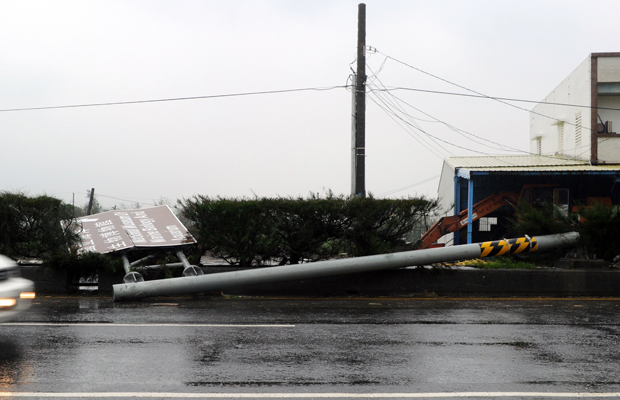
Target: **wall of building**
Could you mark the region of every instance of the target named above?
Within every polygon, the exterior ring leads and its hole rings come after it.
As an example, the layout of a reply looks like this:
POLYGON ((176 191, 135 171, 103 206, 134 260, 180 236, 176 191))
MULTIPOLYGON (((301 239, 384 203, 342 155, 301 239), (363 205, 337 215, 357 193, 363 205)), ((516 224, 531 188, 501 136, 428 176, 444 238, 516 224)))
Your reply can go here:
POLYGON ((598 149, 599 161, 603 161, 606 163, 620 163, 620 135, 606 136, 608 135, 602 135, 598 137, 598 149))
POLYGON ((603 122, 609 121, 613 121, 613 127, 609 132, 620 132, 620 95, 599 95, 598 100, 599 111, 598 109, 598 114, 600 118, 599 123, 602 119, 603 122))
MULTIPOLYGON (((454 167, 444 160, 438 190, 438 195, 441 217, 454 215, 454 204, 455 190, 454 177, 456 172, 454 167)), ((453 235, 450 234, 443 237, 438 240, 438 243, 448 244, 452 241, 453 235)))
MULTIPOLYGON (((611 121, 612 125, 608 133, 620 132, 620 91, 620 57, 598 57, 598 105, 599 107, 598 114, 604 123, 611 121)), ((620 163, 620 137, 613 137, 602 135, 598 137, 598 158, 600 162, 611 163, 620 163)))
POLYGON ((608 127, 606 134, 598 135, 598 160, 602 163, 620 163, 620 138, 615 135, 608 135, 620 131, 620 57, 598 57, 597 62, 598 67, 597 71, 598 109, 599 122, 601 121, 608 127))
POLYGON ((590 145, 591 92, 591 58, 589 57, 583 62, 546 97, 541 102, 546 103, 559 103, 557 104, 539 104, 532 111, 530 117, 530 152, 537 153, 540 146, 540 154, 547 155, 553 155, 557 154, 579 159, 590 160, 590 145), (585 107, 575 107, 569 105, 580 105, 585 107))
POLYGON ((441 216, 454 215, 454 181, 455 171, 453 166, 452 166, 444 160, 439 184, 438 191, 438 196, 441 214, 441 216))
POLYGON ((598 57, 598 66, 597 73, 598 77, 597 82, 620 82, 620 57, 598 57))

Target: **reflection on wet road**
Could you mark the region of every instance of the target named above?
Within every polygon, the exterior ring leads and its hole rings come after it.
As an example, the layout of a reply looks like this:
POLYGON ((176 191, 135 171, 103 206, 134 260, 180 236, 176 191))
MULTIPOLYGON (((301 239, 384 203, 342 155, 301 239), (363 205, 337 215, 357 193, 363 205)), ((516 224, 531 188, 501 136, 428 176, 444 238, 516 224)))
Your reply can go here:
POLYGON ((11 323, 0 325, 0 398, 66 397, 72 393, 77 397, 142 398, 363 398, 427 398, 433 396, 447 398, 519 398, 620 396, 620 300, 563 299, 497 300, 471 299, 256 299, 194 298, 156 299, 135 303, 114 303, 106 297, 40 298, 30 311, 11 323))

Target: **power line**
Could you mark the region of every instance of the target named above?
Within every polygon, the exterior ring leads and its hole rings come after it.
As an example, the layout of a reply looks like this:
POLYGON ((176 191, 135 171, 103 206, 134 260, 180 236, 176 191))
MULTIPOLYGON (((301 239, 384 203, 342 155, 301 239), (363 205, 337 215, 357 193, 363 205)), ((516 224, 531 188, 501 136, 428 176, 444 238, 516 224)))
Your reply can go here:
POLYGON ((376 195, 375 197, 382 197, 390 195, 398 192, 403 191, 430 181, 440 177, 440 174, 416 183, 407 186, 402 188, 396 189, 376 195))
MULTIPOLYGON (((590 127, 570 122, 561 120, 557 118, 534 111, 523 108, 506 102, 507 101, 518 101, 531 102, 524 100, 511 99, 489 96, 481 93, 427 72, 376 50, 377 52, 394 61, 422 73, 447 83, 458 87, 476 94, 478 96, 459 94, 453 94, 456 95, 461 95, 471 97, 480 97, 490 99, 526 112, 569 125, 581 128, 592 133, 596 130, 590 127)), ((595 109, 600 109, 620 111, 620 109, 613 108, 580 106, 570 105, 571 104, 544 102, 535 102, 533 103, 556 105, 571 106, 595 109)), ((587 149, 578 155, 580 156, 590 151, 587 149)), ((600 141, 602 143, 610 139, 609 137, 600 141)), ((533 154, 533 153, 524 152, 524 153, 533 154)))
MULTIPOLYGON (((525 152, 518 149, 511 148, 507 146, 489 140, 478 136, 457 128, 426 113, 397 97, 388 90, 386 91, 395 99, 400 102, 404 103, 410 107, 435 120, 438 122, 443 124, 450 129, 462 135, 465 134, 487 141, 501 147, 492 147, 469 138, 469 139, 478 144, 499 150, 519 152, 525 152)), ((455 146, 454 144, 450 143, 431 135, 418 127, 418 129, 430 137, 455 146)), ((384 89, 387 89, 378 77, 376 73, 373 79, 378 81, 384 89)), ((399 106, 400 111, 411 119, 413 118, 399 106)), ((490 154, 469 149, 468 150, 487 155, 491 155, 490 154)), ((386 55, 386 58, 381 66, 381 70, 388 58, 386 55)))
MULTIPOLYGON (((397 104, 394 105, 393 102, 384 99, 371 90, 371 94, 376 96, 391 112, 387 112, 386 108, 383 107, 379 104, 375 100, 371 98, 371 100, 392 117, 392 115, 400 119, 404 122, 421 132, 425 133, 422 128, 412 121, 408 122, 399 117, 397 112, 393 111, 392 108, 397 108, 403 114, 407 116, 411 119, 411 117, 397 104), (393 104, 391 108, 389 103, 393 104)), ((410 136, 414 137, 419 143, 439 157, 443 158, 441 155, 436 153, 434 148, 428 146, 430 145, 422 141, 422 137, 417 138, 408 132, 410 136)), ((453 155, 451 152, 443 147, 429 136, 427 135, 431 141, 433 145, 434 145, 442 149, 449 154, 453 155)), ((369 71, 373 72, 373 76, 371 80, 376 80, 382 85, 383 85, 378 77, 378 74, 375 74, 369 66, 369 71)), ((369 82, 367 85, 372 87, 375 85, 369 82)))
MULTIPOLYGON (((440 123, 457 133, 474 142, 481 145, 498 150, 515 152, 524 153, 528 152, 518 149, 512 148, 508 146, 490 140, 458 128, 427 113, 414 106, 391 93, 389 94, 400 102, 401 102, 419 112, 433 119, 434 121, 423 120, 426 122, 435 122, 440 123), (486 144, 465 136, 468 135, 476 138, 493 144, 497 146, 497 147, 486 144)), ((412 119, 414 117, 408 116, 412 119)), ((382 89, 376 89, 380 91, 382 89)), ((404 114, 408 115, 403 111, 404 114)))
POLYGON ((184 97, 157 99, 143 100, 116 102, 80 104, 74 105, 45 106, 41 107, 18 108, 8 109, 0 109, 0 112, 31 111, 39 110, 60 109, 71 108, 94 107, 120 105, 124 105, 150 103, 163 102, 181 101, 205 99, 218 98, 235 97, 257 95, 273 94, 308 91, 326 91, 336 89, 346 88, 349 86, 343 85, 338 86, 305 88, 277 90, 253 92, 245 92, 239 93, 184 97))
POLYGON ((423 133, 432 139, 440 141, 449 145, 476 153, 481 154, 488 156, 493 156, 492 154, 472 149, 463 146, 457 145, 433 135, 418 127, 416 127, 408 121, 407 121, 399 115, 398 115, 391 110, 389 110, 382 106, 373 99, 371 97, 371 100, 387 113, 394 116, 413 128, 423 133))
MULTIPOLYGON (((494 157, 494 155, 476 150, 457 145, 435 136, 430 134, 420 127, 402 118, 398 113, 391 109, 386 105, 388 109, 382 106, 376 101, 371 97, 371 100, 376 104, 393 119, 396 117, 404 123, 419 131, 424 134, 428 137, 432 139, 435 143, 438 146, 448 153, 452 154, 451 152, 441 146, 436 142, 438 141, 476 153, 482 154, 488 156, 494 157)), ((420 140, 416 139, 430 151, 437 155, 434 150, 428 147, 423 143, 420 140)), ((413 118, 401 108, 403 107, 398 107, 402 111, 400 112, 410 118, 413 118)), ((375 75, 373 80, 376 80, 383 85, 376 75, 375 75)), ((391 96, 399 100, 397 97, 390 93, 391 96)), ((432 118, 435 118, 425 113, 424 114, 432 118)), ((451 126, 449 124, 443 123, 447 126, 451 126)), ((370 92, 374 94, 373 90, 370 92)), ((381 101, 385 104, 385 101, 381 101)), ((410 105, 413 109, 414 107, 410 105)), ((438 120, 438 122, 443 122, 438 120)), ((410 134, 412 137, 414 136, 410 134)))
MULTIPOLYGON (((141 199, 146 200, 146 198, 133 198, 138 200, 129 200, 101 194, 95 194, 96 197, 101 197, 122 201, 132 203, 136 203, 145 204, 149 205, 156 206, 156 204, 149 203, 142 201, 136 201, 141 199)), ((152 202, 152 199, 148 199, 151 200, 152 202)))
POLYGON ((620 111, 620 108, 600 107, 595 107, 586 105, 582 105, 562 103, 539 101, 511 98, 491 96, 472 94, 439 91, 404 87, 387 87, 384 89, 377 89, 383 91, 394 91, 399 90, 420 92, 437 94, 458 96, 478 98, 483 98, 487 99, 520 102, 549 105, 554 105, 572 107, 616 111, 620 111))
MULTIPOLYGON (((430 152, 442 160, 446 157, 439 153, 434 149, 424 142, 423 143, 422 139, 411 133, 407 128, 402 126, 401 123, 411 127, 423 133, 427 133, 420 128, 413 126, 410 122, 406 121, 400 116, 385 106, 380 104, 373 96, 369 96, 370 100, 378 106, 382 110, 409 134, 413 138, 430 152), (399 122, 398 120, 403 121, 399 122)), ((439 146, 445 151, 451 153, 442 147, 439 146)))
MULTIPOLYGON (((390 111, 387 115, 390 115, 390 113, 400 119, 408 125, 421 132, 426 133, 419 125, 418 123, 414 122, 415 118, 414 118, 406 112, 398 102, 394 102, 391 98, 396 98, 395 96, 388 92, 390 96, 386 101, 384 99, 372 90, 375 86, 374 81, 377 81, 381 86, 385 88, 385 86, 379 78, 378 75, 381 71, 375 73, 368 65, 368 69, 374 73, 368 85, 372 88, 370 93, 376 96, 390 111), (394 108, 404 115, 408 117, 409 122, 399 117, 398 112, 394 111, 394 108)), ((429 135, 426 135, 428 139, 433 145, 438 147, 447 153, 453 155, 450 151, 442 146, 429 135)), ((425 136, 420 136, 419 142, 430 151, 436 154, 434 149, 427 146, 422 140, 425 136)), ((381 107, 385 112, 387 112, 385 108, 381 107)))
POLYGON ((502 98, 492 97, 448 80, 435 75, 413 66, 383 53, 377 50, 377 52, 394 61, 422 73, 444 82, 458 87, 476 94, 484 98, 490 99, 517 109, 533 114, 541 116, 545 118, 551 119, 555 121, 564 123, 575 126, 578 126, 591 132, 595 131, 590 127, 576 124, 561 120, 557 118, 553 117, 531 110, 526 109, 507 102, 501 99, 502 98))
MULTIPOLYGON (((406 124, 411 126, 433 139, 443 142, 452 146, 457 147, 476 153, 480 154, 500 160, 497 155, 472 149, 458 145, 432 135, 421 128, 414 125, 406 121, 394 111, 390 109, 389 110, 379 104, 372 98, 370 99, 376 104, 394 120, 394 117, 398 118, 406 124)), ((519 152, 524 154, 533 155, 553 159, 557 159, 557 157, 537 154, 517 149, 513 149, 507 146, 493 142, 480 136, 479 138, 512 150, 501 149, 506 151, 519 152)), ((437 119, 436 121, 445 125, 456 132, 461 131, 473 136, 478 137, 475 135, 454 127, 447 123, 437 119)), ((405 102, 406 104, 432 118, 435 118, 414 107, 405 102)), ((491 148, 491 146, 486 145, 472 139, 469 139, 477 143, 491 148)), ((451 152, 440 146, 440 147, 449 153, 451 152)), ((437 155, 436 153, 427 147, 427 149, 437 155)), ((411 118, 407 113, 403 112, 406 115, 411 118)), ((502 162, 507 162, 506 160, 502 159, 502 162)), ((397 99, 399 98, 393 96, 397 99)))
MULTIPOLYGON (((424 121, 427 122, 435 122, 443 124, 445 126, 475 143, 491 148, 506 151, 530 155, 534 155, 546 158, 557 159, 557 157, 552 155, 547 155, 534 153, 527 151, 513 148, 509 146, 498 143, 458 128, 427 113, 415 107, 409 103, 390 93, 391 96, 417 111, 435 120, 436 121, 424 121), (496 145, 500 147, 493 147, 470 138, 468 138, 464 135, 469 135, 496 145)), ((498 159, 496 155, 491 154, 470 149, 451 143, 433 136, 425 131, 418 128, 423 133, 456 147, 460 147, 464 149, 482 154, 498 159)), ((403 113, 413 119, 413 117, 403 111, 403 113)), ((373 91, 380 91, 380 89, 373 89, 373 91)), ((507 162, 504 159, 503 162, 507 162)))

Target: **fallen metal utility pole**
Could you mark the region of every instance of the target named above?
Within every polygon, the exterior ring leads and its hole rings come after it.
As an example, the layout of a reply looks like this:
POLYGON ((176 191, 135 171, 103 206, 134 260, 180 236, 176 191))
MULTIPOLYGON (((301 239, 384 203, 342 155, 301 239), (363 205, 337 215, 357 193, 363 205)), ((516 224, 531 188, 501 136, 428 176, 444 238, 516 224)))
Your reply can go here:
POLYGON ((187 294, 211 291, 218 291, 233 287, 304 279, 361 272, 391 269, 445 262, 546 250, 560 247, 576 245, 580 235, 575 232, 561 234, 549 235, 533 238, 526 237, 473 244, 411 251, 295 265, 290 265, 202 275, 113 285, 113 301, 136 299, 157 296, 187 294))

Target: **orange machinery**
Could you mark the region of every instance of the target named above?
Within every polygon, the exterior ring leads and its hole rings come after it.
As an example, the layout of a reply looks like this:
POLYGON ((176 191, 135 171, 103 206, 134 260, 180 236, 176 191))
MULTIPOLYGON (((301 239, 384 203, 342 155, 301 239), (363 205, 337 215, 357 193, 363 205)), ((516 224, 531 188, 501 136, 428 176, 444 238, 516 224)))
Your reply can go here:
MULTIPOLYGON (((418 249, 423 249, 428 248, 440 238, 445 235, 459 230, 468 224, 468 210, 466 209, 458 215, 444 217, 437 221, 421 238, 421 243, 418 249)), ((472 222, 504 206, 509 205, 516 208, 519 200, 519 194, 514 192, 501 192, 492 195, 477 203, 473 207, 472 222)))
MULTIPOLYGON (((540 207, 545 203, 551 203, 562 211, 568 213, 569 209, 569 191, 565 188, 559 188, 557 184, 530 184, 523 187, 520 193, 507 191, 494 194, 473 205, 472 222, 477 220, 502 207, 508 205, 516 209, 519 204, 524 203, 536 208, 540 207)), ((468 210, 466 209, 458 215, 443 217, 432 226, 421 238, 421 242, 418 248, 422 249, 433 247, 433 243, 446 234, 455 232, 468 225, 468 210)), ((586 200, 586 207, 591 207, 595 202, 611 205, 611 198, 589 197, 586 200)), ((577 211, 577 207, 573 207, 572 212, 577 211)))

